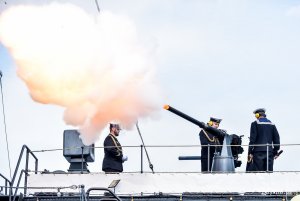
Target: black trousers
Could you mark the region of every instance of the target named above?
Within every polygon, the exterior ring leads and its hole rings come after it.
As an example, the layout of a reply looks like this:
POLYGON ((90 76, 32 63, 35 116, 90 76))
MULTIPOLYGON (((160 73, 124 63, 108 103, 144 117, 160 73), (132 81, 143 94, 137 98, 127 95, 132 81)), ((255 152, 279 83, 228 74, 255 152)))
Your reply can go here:
POLYGON ((267 153, 266 151, 261 151, 257 152, 254 152, 253 155, 253 161, 255 170, 253 171, 273 171, 273 167, 274 157, 272 152, 267 153), (268 158, 267 156, 268 154, 268 158), (267 162, 268 160, 268 164, 267 162))
POLYGON ((208 164, 208 158, 202 158, 201 156, 201 172, 210 172, 211 170, 213 159, 213 157, 210 158, 209 165, 208 164))
POLYGON ((102 170, 106 173, 118 173, 122 171, 110 168, 106 168, 102 170))

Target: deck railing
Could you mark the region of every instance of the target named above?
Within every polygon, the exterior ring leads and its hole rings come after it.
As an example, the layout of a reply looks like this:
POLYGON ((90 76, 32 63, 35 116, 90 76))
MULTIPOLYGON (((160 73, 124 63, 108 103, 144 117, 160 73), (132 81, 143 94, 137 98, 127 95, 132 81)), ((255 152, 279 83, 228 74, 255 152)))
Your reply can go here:
MULTIPOLYGON (((129 160, 124 164, 124 171, 129 172, 138 172, 142 173, 151 171, 150 164, 154 166, 154 172, 173 172, 181 172, 172 167, 167 167, 168 165, 173 163, 180 164, 180 166, 185 166, 181 164, 190 162, 177 162, 184 157, 189 157, 189 160, 198 160, 197 165, 198 163, 197 169, 193 168, 192 172, 200 172, 201 170, 200 166, 201 154, 201 145, 150 145, 146 146, 142 145, 135 145, 133 146, 126 145, 122 146, 124 154, 128 156, 129 160), (147 159, 145 152, 145 148, 147 149, 151 160, 147 159), (161 161, 165 162, 165 166, 162 168, 161 161), (166 163, 165 160, 170 161, 170 163, 166 163), (156 160, 159 158, 161 160, 156 160)), ((300 144, 280 144, 281 148, 285 152, 276 161, 275 167, 277 167, 280 162, 284 158, 285 162, 287 159, 287 155, 294 159, 290 163, 296 162, 293 165, 287 166, 286 165, 287 169, 283 169, 283 162, 279 169, 275 168, 277 172, 278 171, 300 171, 300 164, 295 161, 293 155, 300 151, 300 144), (296 150, 291 150, 295 148, 299 148, 296 150)), ((243 169, 247 162, 248 150, 248 145, 243 144, 241 145, 225 145, 231 147, 236 146, 240 146, 244 148, 244 152, 238 155, 238 159, 242 161, 242 165, 240 168, 236 168, 240 172, 247 171, 243 169)), ((104 155, 103 147, 99 147, 95 146, 95 162, 100 163, 97 167, 97 169, 89 169, 93 172, 101 172, 101 166, 104 155)), ((56 156, 58 155, 57 151, 61 151, 64 149, 53 149, 49 150, 37 150, 32 153, 56 152, 52 154, 56 156)), ((269 147, 275 145, 262 144, 260 145, 251 145, 254 146, 265 146, 269 147)), ((71 147, 74 149, 82 149, 82 147, 71 147)), ((186 169, 185 167, 184 172, 189 172, 187 167, 186 169)), ((214 146, 225 146, 223 145, 212 145, 214 146)), ((56 168, 61 170, 63 168, 57 167, 56 168)), ((69 170, 62 170, 67 172, 69 170)), ((213 147, 211 145, 207 147, 213 147)), ((269 157, 268 153, 266 157, 269 157)), ((66 160, 65 163, 69 163, 66 160)), ((46 166, 45 169, 49 169, 46 166)), ((62 155, 61 153, 58 154, 62 155)))
POLYGON ((11 193, 11 185, 12 187, 10 180, 0 173, 0 177, 4 180, 4 186, 1 186, 0 188, 1 188, 0 192, 3 192, 3 188, 4 190, 4 195, 10 195, 11 193))
POLYGON ((13 201, 16 199, 18 190, 19 190, 21 179, 23 178, 23 174, 25 175, 24 180, 24 185, 23 190, 24 188, 24 194, 28 193, 27 192, 27 176, 29 169, 29 156, 31 155, 35 160, 35 166, 34 170, 36 175, 38 171, 38 159, 30 149, 25 145, 23 145, 19 156, 15 170, 11 181, 11 188, 15 190, 16 191, 12 194, 10 194, 14 196, 13 197, 9 196, 9 201, 13 201), (24 169, 18 170, 20 169, 20 165, 24 155, 24 151, 26 150, 25 161, 25 165, 24 169), (18 175, 19 173, 18 181, 15 187, 14 185, 18 175))
MULTIPOLYGON (((152 165, 150 159, 154 159, 154 169, 153 173, 166 172, 181 172, 183 171, 178 171, 173 167, 168 168, 173 171, 166 171, 155 165, 158 157, 162 160, 176 161, 182 165, 186 162, 178 162, 179 157, 183 155, 183 152, 186 156, 190 157, 189 160, 197 160, 201 159, 200 153, 201 145, 153 145, 143 146, 145 145, 127 146, 126 145, 122 147, 125 154, 133 158, 125 163, 128 163, 123 165, 126 172, 137 172, 142 173, 150 172, 150 164, 152 165), (150 158, 145 159, 145 149, 147 149, 149 154, 150 158), (130 163, 134 163, 134 166, 131 165, 130 171, 126 169, 130 163), (189 150, 189 154, 183 151, 181 150, 189 150), (146 166, 148 161, 149 169, 146 166), (195 154, 191 154, 192 151, 195 154)), ((61 154, 62 149, 43 150, 39 150, 31 151, 25 144, 22 149, 11 181, 1 174, 0 173, 0 178, 4 179, 6 185, 0 187, 5 190, 5 195, 12 195, 13 201, 16 197, 17 193, 20 188, 24 189, 24 194, 26 194, 27 186, 27 180, 28 172, 32 172, 29 168, 29 156, 33 157, 35 162, 34 169, 33 173, 43 172, 38 170, 38 159, 35 154, 39 153, 44 154, 42 153, 53 151, 56 156, 61 154), (25 150, 26 152, 25 159, 25 167, 20 170, 20 163, 23 157, 25 150), (24 186, 20 186, 21 177, 24 179, 24 186), (60 153, 56 152, 59 151, 60 153)), ((296 154, 300 150, 300 144, 280 144, 280 148, 284 150, 284 158, 292 153, 296 154), (293 147, 299 148, 298 151, 292 150, 293 147)), ((240 159, 242 160, 244 165, 247 161, 248 150, 247 149, 248 145, 225 145, 228 146, 240 146, 244 147, 244 153, 239 155, 240 159)), ((287 167, 294 166, 299 169, 288 169, 287 171, 300 171, 300 166, 296 158, 292 158, 294 159, 289 162, 290 166, 287 167)), ((97 162, 102 161, 104 147, 95 147, 98 153, 102 153, 102 156, 96 156, 97 162)), ((190 171, 193 172, 201 172, 200 164, 196 170, 190 171)), ((251 146, 265 146, 269 147, 275 145, 265 144, 251 146)), ((101 172, 100 166, 95 170, 91 170, 91 172, 101 172)), ((82 147, 74 147, 74 149, 82 149, 82 147)), ((50 171, 44 172, 42 173, 54 173, 50 171)), ((63 169, 61 168, 56 166, 56 169, 63 169)), ((284 169, 279 169, 279 171, 285 171, 284 169)), ((69 173, 66 169, 64 173, 69 173)), ((38 157, 42 158, 42 154, 38 157)), ((225 146, 223 145, 215 145, 218 146, 225 146)), ((267 147, 267 152, 269 149, 267 147)), ((189 172, 185 170, 184 172, 189 172)), ((269 154, 266 155, 269 157, 269 154)), ((164 163, 167 164, 168 162, 164 163)), ((168 164, 172 165, 171 163, 168 164)))

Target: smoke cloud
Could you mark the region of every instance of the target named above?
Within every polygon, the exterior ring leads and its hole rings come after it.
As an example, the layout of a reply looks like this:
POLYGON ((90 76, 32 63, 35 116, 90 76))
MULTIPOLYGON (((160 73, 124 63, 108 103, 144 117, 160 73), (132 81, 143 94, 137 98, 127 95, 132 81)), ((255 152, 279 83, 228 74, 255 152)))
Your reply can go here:
POLYGON ((80 130, 84 143, 88 145, 95 142, 103 129, 110 122, 119 122, 126 129, 131 129, 139 118, 151 116, 157 112, 162 104, 160 90, 155 79, 155 67, 149 51, 141 45, 134 23, 124 16, 117 16, 104 10, 97 16, 90 15, 80 8, 70 4, 55 4, 44 6, 16 6, 5 11, 0 17, 0 40, 9 50, 17 65, 17 74, 25 82, 34 101, 45 104, 55 104, 65 108, 64 117, 66 124, 74 126, 80 130))

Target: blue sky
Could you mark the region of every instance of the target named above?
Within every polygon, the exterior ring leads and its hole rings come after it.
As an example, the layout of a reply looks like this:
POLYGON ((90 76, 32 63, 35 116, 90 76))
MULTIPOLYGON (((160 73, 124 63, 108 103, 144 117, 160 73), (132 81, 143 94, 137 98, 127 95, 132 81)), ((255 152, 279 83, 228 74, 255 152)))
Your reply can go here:
MULTIPOLYGON (((212 116, 223 118, 221 126, 229 132, 245 135, 243 143, 248 144, 250 124, 254 119, 252 111, 259 107, 265 107, 269 118, 276 124, 281 136, 281 143, 287 144, 300 142, 299 129, 297 122, 300 110, 299 104, 300 98, 299 90, 300 60, 300 1, 261 1, 239 0, 219 1, 215 0, 189 1, 178 0, 154 1, 105 1, 99 1, 102 10, 107 10, 117 15, 126 16, 134 22, 141 41, 147 47, 151 49, 156 67, 158 81, 163 93, 164 102, 200 120, 205 122, 212 116)), ((11 161, 13 168, 23 143, 35 150, 54 148, 62 148, 62 134, 64 129, 69 128, 62 120, 63 109, 53 105, 43 105, 32 100, 25 85, 16 75, 16 67, 5 48, 0 45, 0 68, 4 75, 2 78, 7 118, 9 144, 11 153, 11 161)), ((162 109, 158 116, 139 120, 140 127, 146 144, 151 145, 199 145, 198 127, 162 109)), ((166 148, 160 151, 155 148, 148 149, 156 171, 178 170, 187 171, 201 170, 199 161, 182 162, 177 160, 178 155, 200 155, 200 147, 188 149, 178 149, 166 148)), ((284 147, 284 153, 275 164, 275 170, 299 170, 299 164, 294 164, 292 159, 300 149, 300 147, 284 147)), ((68 165, 62 154, 55 152, 46 157, 41 154, 41 169, 66 169, 68 165), (46 160, 55 157, 58 163, 54 166, 52 161, 46 160)), ((124 165, 125 171, 139 170, 139 153, 127 147, 128 162, 124 165)), ((122 145, 141 145, 136 129, 126 131, 119 137, 122 145)), ((93 15, 98 15, 94 1, 69 1, 93 15)), ((1 161, 7 160, 4 130, 0 129, 1 161)), ((91 171, 99 171, 102 163, 102 150, 96 153, 96 162, 90 165, 91 171)), ((18 5, 21 1, 14 1, 5 5, 0 1, 1 12, 11 6, 18 5)), ((101 146, 107 130, 104 130, 95 145, 101 146)), ((7 177, 9 173, 7 164, 1 162, 1 169, 7 177)), ((22 1, 26 5, 37 5, 39 1, 22 1)), ((245 152, 242 156, 243 164, 239 171, 243 171, 246 157, 245 152)), ((45 5, 52 1, 45 1, 45 5)))

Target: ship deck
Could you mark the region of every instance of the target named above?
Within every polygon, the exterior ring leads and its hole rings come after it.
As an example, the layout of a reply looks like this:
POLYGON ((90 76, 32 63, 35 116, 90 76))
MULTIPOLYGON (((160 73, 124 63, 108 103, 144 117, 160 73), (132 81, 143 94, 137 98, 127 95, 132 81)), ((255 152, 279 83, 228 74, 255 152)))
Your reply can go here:
POLYGON ((67 187, 84 185, 86 189, 97 187, 108 187, 113 184, 113 181, 118 181, 114 188, 114 193, 121 195, 139 195, 164 193, 169 194, 196 193, 250 193, 263 192, 267 193, 288 192, 300 192, 300 172, 283 172, 261 173, 247 173, 243 172, 237 173, 160 173, 130 173, 108 174, 102 173, 75 174, 65 173, 61 174, 49 173, 29 174, 28 179, 28 192, 33 193, 40 187, 40 192, 47 191, 57 191, 57 187, 64 187, 60 192, 67 191, 71 192, 75 190, 67 187))
MULTIPOLYGON (((77 193, 83 186, 85 190, 99 188, 107 188, 109 189, 124 200, 130 200, 134 199, 141 200, 183 200, 221 200, 288 200, 293 196, 300 192, 300 172, 244 173, 246 172, 224 173, 182 173, 178 172, 166 173, 128 173, 108 174, 102 173, 87 173, 81 174, 71 173, 40 173, 36 174, 32 173, 28 175, 28 190, 27 194, 34 196, 41 195, 65 195, 64 199, 77 193)), ((95 192, 94 196, 103 196, 103 193, 95 192)))

